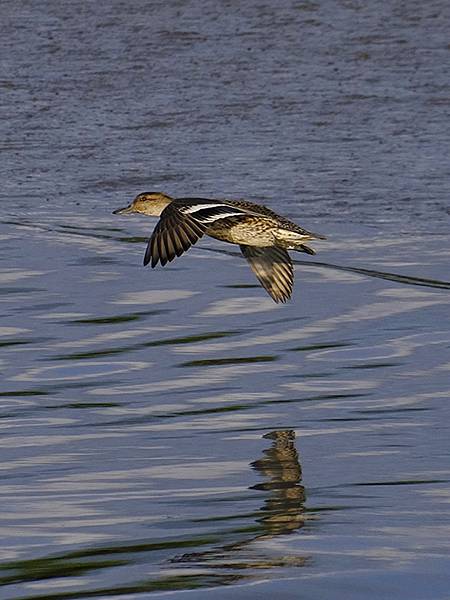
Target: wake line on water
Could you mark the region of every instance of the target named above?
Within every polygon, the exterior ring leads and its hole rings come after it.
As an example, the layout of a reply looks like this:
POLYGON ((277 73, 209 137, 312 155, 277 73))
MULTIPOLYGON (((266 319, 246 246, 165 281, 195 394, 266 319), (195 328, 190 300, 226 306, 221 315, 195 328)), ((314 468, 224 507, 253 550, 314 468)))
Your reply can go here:
MULTIPOLYGON (((450 290, 450 282, 440 280, 409 276, 399 274, 368 269, 315 261, 292 260, 293 264, 298 265, 304 265, 309 267, 314 266, 321 268, 331 269, 340 271, 356 273, 370 277, 393 281, 402 284, 419 286, 450 290)), ((212 248, 201 248, 207 251, 241 257, 240 253, 229 251, 223 251, 212 248)))
MULTIPOLYGON (((356 267, 347 266, 330 263, 312 261, 292 260, 293 264, 298 265, 313 266, 340 271, 356 273, 370 277, 392 281, 403 284, 433 288, 450 290, 450 282, 440 280, 409 276, 399 274, 356 267)), ((21 222, 14 221, 0 220, 0 222, 49 231, 54 230, 46 224, 45 226, 19 221, 21 222)), ((70 231, 71 235, 75 235, 105 239, 114 239, 113 235, 97 234, 93 235, 92 232, 76 231, 70 231)), ((243 258, 241 254, 236 252, 203 247, 202 250, 233 256, 237 256, 243 258)), ((135 243, 145 242, 147 238, 138 236, 131 238, 125 238, 119 241, 129 241, 135 243)))
POLYGON ((312 264, 320 267, 356 273, 371 277, 389 280, 404 284, 429 287, 443 289, 450 289, 450 282, 411 276, 407 276, 394 273, 373 270, 355 267, 338 265, 313 261, 295 261, 294 259, 293 264, 311 265, 312 264))

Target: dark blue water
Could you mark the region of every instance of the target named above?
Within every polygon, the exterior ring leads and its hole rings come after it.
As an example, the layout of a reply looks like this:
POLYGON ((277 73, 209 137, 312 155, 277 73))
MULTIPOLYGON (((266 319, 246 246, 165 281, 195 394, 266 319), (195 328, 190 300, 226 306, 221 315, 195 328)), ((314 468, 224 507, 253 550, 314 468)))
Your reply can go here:
POLYGON ((450 89, 449 8, 446 2, 203 3, 193 2, 2 2, 0 9, 1 92, 0 345, 0 497, 0 595, 11 600, 157 597, 168 592, 193 598, 289 598, 354 600, 378 598, 445 599, 450 588, 450 405, 450 215, 448 185, 450 174, 450 89), (292 302, 276 306, 259 286, 236 249, 207 238, 167 268, 143 269, 145 243, 156 221, 143 217, 120 217, 110 214, 145 188, 180 195, 243 197, 263 203, 329 239, 316 243, 317 257, 296 256, 296 285, 292 302))

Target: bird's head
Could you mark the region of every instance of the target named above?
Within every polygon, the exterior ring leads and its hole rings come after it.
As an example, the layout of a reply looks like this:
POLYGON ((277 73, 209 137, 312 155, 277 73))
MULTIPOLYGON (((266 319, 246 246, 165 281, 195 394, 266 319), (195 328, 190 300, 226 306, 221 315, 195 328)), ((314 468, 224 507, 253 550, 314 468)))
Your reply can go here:
POLYGON ((125 214, 138 213, 154 216, 159 216, 164 209, 172 200, 172 198, 165 194, 160 192, 142 192, 127 206, 113 211, 113 214, 117 214, 121 215, 125 214))

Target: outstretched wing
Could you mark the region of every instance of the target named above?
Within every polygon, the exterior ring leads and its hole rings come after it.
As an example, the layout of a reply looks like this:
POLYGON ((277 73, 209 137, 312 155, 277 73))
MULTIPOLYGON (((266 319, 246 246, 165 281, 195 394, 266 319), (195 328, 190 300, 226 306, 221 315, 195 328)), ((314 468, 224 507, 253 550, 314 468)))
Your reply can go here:
POLYGON ((248 262, 259 281, 275 302, 285 302, 291 297, 293 286, 294 275, 293 266, 289 255, 287 251, 281 248, 273 246, 269 247, 259 247, 240 245, 241 252, 248 262))
POLYGON ((160 261, 162 266, 171 261, 177 256, 181 256, 186 251, 202 237, 206 229, 204 225, 180 211, 178 207, 172 203, 164 209, 148 243, 144 258, 144 266, 150 262, 153 269, 160 261))
POLYGON ((248 215, 248 211, 233 207, 219 201, 196 198, 181 198, 174 201, 164 209, 148 243, 144 259, 144 266, 150 262, 153 268, 160 262, 162 266, 169 262, 186 251, 202 237, 208 226, 218 220, 224 220, 248 215))

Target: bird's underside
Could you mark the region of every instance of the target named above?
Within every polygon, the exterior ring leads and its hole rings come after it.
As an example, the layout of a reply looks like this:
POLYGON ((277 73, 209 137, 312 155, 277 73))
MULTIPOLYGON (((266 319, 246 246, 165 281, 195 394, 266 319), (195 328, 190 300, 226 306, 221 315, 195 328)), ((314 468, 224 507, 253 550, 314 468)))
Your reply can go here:
POLYGON ((144 259, 144 265, 150 263, 153 268, 160 262, 162 266, 184 253, 205 234, 220 240, 237 244, 261 284, 275 302, 286 302, 292 294, 294 276, 293 265, 287 250, 292 249, 314 254, 313 250, 303 243, 318 236, 277 215, 265 207, 242 201, 231 201, 221 202, 204 199, 178 199, 170 204, 164 209, 148 243, 144 259))

